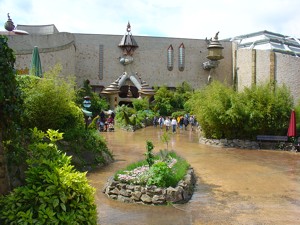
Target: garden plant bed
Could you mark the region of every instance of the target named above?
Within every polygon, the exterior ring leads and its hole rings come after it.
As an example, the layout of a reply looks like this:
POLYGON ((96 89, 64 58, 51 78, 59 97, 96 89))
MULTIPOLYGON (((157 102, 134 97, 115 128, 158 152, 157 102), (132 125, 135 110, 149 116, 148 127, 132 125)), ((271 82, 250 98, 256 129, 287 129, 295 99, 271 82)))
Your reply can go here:
POLYGON ((194 187, 196 183, 196 177, 193 168, 189 168, 187 173, 181 181, 179 181, 176 187, 168 187, 164 188, 155 186, 153 185, 149 186, 135 185, 124 183, 115 180, 112 176, 106 184, 103 190, 103 194, 104 193, 109 197, 116 200, 129 203, 136 203, 158 205, 174 203, 184 203, 188 202, 191 198, 194 191, 194 187))

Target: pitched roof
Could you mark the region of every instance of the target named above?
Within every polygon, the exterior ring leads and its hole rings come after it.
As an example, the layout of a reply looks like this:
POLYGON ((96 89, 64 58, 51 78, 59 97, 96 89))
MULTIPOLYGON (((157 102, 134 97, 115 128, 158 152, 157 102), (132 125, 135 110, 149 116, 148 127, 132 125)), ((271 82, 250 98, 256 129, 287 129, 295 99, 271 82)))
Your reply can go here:
POLYGON ((261 31, 244 35, 237 36, 230 39, 230 41, 236 42, 237 44, 238 49, 252 49, 271 50, 276 52, 280 52, 286 54, 294 55, 296 56, 300 56, 300 41, 299 39, 295 37, 287 36, 280 34, 264 30, 265 31, 261 31))

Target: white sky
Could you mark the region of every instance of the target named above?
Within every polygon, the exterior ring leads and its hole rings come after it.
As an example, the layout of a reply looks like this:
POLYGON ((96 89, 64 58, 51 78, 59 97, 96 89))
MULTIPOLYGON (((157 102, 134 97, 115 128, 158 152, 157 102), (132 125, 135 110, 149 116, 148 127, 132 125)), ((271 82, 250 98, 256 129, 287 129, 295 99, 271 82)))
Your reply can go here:
POLYGON ((37 25, 54 24, 60 32, 103 34, 114 34, 121 35, 125 34, 128 21, 130 22, 132 28, 131 33, 135 36, 150 36, 203 39, 213 37, 217 31, 220 31, 219 39, 223 39, 264 30, 300 38, 300 0, 205 0, 207 1, 199 0, 0 0, 0 24, 3 24, 0 30, 4 30, 4 24, 7 20, 7 14, 8 12, 15 25, 19 24, 26 25, 37 25))

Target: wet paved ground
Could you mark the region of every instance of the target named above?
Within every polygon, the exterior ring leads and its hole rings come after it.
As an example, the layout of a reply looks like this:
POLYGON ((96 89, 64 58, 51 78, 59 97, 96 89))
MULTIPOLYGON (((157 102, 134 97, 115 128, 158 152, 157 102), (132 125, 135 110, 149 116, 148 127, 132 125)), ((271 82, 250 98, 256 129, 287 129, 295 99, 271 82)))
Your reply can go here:
POLYGON ((198 178, 196 187, 193 197, 186 205, 161 206, 139 205, 119 202, 108 198, 101 192, 107 179, 119 169, 123 168, 130 163, 144 158, 143 154, 146 150, 146 140, 150 140, 155 144, 154 153, 167 147, 160 140, 161 130, 150 127, 132 133, 118 130, 111 133, 100 133, 107 138, 109 148, 113 151, 116 161, 107 167, 88 174, 88 178, 93 186, 97 189, 96 196, 99 218, 99 224, 106 225, 185 225, 212 224, 246 224, 255 225, 270 224, 274 225, 300 224, 300 153, 284 152, 275 151, 226 149, 199 144, 196 133, 189 131, 181 131, 173 135, 168 148, 174 150, 188 161, 194 169, 198 178))

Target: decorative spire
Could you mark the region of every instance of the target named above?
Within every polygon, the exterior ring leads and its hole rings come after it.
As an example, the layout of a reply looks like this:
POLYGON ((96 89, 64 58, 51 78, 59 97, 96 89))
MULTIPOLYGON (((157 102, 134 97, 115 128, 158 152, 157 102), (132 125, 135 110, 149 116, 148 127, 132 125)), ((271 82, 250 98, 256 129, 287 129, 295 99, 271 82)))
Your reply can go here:
POLYGON ((132 56, 134 52, 135 49, 138 48, 137 42, 136 42, 131 33, 131 26, 129 22, 128 23, 126 30, 127 32, 123 37, 121 41, 118 46, 123 49, 123 53, 124 55, 128 55, 132 56))
POLYGON ((7 13, 8 19, 4 26, 5 29, 10 32, 11 31, 13 31, 15 27, 14 24, 9 15, 9 13, 7 13))
POLYGON ((127 26, 127 31, 128 33, 131 32, 131 26, 129 22, 129 20, 127 26))

